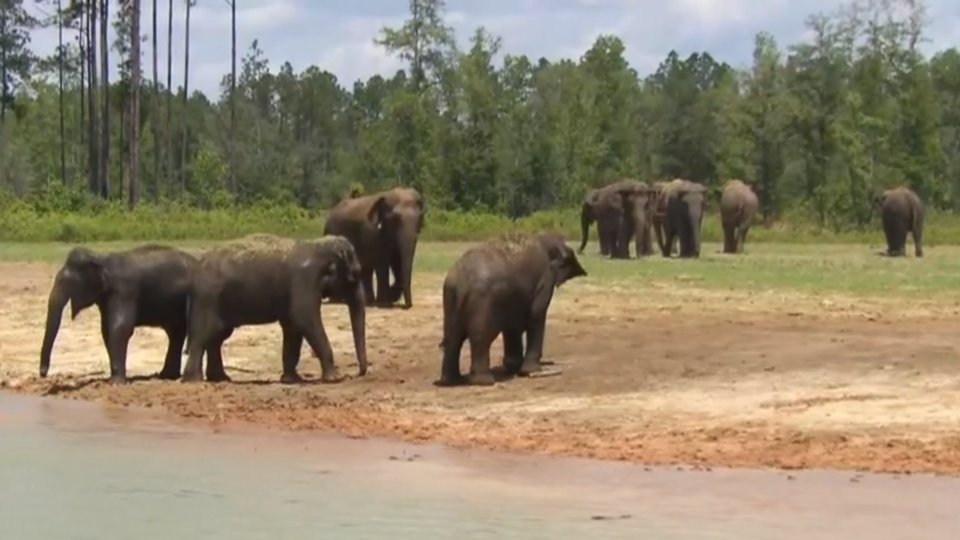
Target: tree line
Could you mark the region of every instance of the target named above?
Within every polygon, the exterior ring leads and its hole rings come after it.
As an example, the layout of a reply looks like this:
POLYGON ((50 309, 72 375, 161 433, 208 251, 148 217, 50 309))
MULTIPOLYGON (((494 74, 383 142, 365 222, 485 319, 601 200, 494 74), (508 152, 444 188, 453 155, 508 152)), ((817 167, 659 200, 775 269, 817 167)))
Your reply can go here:
POLYGON ((768 32, 755 35, 752 64, 735 67, 704 51, 684 55, 672 50, 651 75, 639 76, 626 59, 623 40, 602 34, 579 59, 536 59, 503 51, 502 40, 481 27, 461 41, 446 22, 444 0, 410 0, 410 15, 400 28, 383 28, 375 41, 408 65, 395 73, 347 83, 318 65, 296 72, 289 62, 272 66, 255 39, 239 59, 236 44, 236 5, 232 3, 232 71, 223 76, 218 97, 189 88, 189 20, 195 0, 186 0, 184 36, 173 36, 173 1, 149 6, 147 33, 140 28, 141 0, 43 0, 52 14, 43 20, 29 16, 22 0, 0 0, 0 55, 3 85, 0 106, 0 182, 10 197, 65 197, 80 207, 95 198, 128 205, 177 203, 207 209, 270 203, 325 209, 351 189, 371 191, 401 184, 419 188, 434 209, 495 213, 517 219, 541 211, 578 206, 586 190, 626 176, 647 181, 681 177, 716 187, 733 177, 761 184, 761 211, 768 221, 795 214, 829 228, 860 228, 876 218, 870 202, 876 189, 909 184, 934 210, 960 209, 960 54, 955 47, 926 56, 921 49, 930 17, 922 0, 851 0, 836 11, 808 17, 808 41, 783 47, 768 32), (78 30, 76 42, 61 42, 54 56, 42 58, 30 51, 29 33, 43 24, 78 30), (158 66, 157 34, 167 34, 167 66, 158 66), (153 56, 152 74, 141 74, 143 48, 153 56), (173 60, 171 44, 177 38, 185 44, 183 58, 173 60), (172 81, 172 62, 182 62, 184 80, 172 81), (120 59, 118 80, 109 80, 109 62, 120 59), (115 26, 117 42, 107 44, 107 24, 115 26))

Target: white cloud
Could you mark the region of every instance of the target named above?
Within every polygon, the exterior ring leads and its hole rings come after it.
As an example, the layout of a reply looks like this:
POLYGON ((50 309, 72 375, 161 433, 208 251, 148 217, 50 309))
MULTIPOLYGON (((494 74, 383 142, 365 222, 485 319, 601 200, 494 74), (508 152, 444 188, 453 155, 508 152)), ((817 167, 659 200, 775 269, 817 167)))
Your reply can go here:
MULTIPOLYGON (((763 29, 773 34, 783 46, 802 38, 806 16, 816 11, 835 9, 842 0, 811 0, 803 3, 780 0, 587 0, 448 0, 448 24, 454 27, 462 44, 480 24, 503 39, 503 51, 537 58, 580 57, 600 33, 616 34, 626 43, 629 60, 641 74, 651 72, 672 48, 682 55, 706 49, 717 58, 740 66, 750 61, 754 35, 763 29)), ((313 63, 336 74, 342 85, 351 86, 354 80, 378 73, 391 76, 403 63, 372 43, 382 25, 398 26, 406 16, 407 3, 394 0, 327 0, 319 3, 306 0, 238 0, 238 54, 242 57, 255 38, 274 68, 288 60, 298 71, 313 63)), ((192 11, 190 85, 209 94, 218 92, 218 83, 229 68, 230 42, 230 7, 226 0, 203 0, 192 11)), ((928 49, 960 45, 960 3, 944 0, 930 0, 928 49)), ((184 34, 184 0, 174 0, 173 81, 182 81, 184 34)), ((162 79, 166 76, 166 2, 159 2, 159 56, 162 79)), ((56 29, 34 32, 34 46, 39 52, 51 53, 56 45, 56 29)), ((150 3, 144 2, 142 32, 149 33, 151 26, 150 3)), ((144 47, 144 73, 152 73, 150 43, 144 47)))

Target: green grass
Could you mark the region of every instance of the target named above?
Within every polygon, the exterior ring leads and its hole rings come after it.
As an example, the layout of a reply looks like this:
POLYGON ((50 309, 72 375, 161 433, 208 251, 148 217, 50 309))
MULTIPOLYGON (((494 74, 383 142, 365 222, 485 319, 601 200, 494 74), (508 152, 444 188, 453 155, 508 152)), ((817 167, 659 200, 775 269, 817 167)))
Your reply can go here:
MULTIPOLYGON (((912 258, 912 243, 907 246, 911 256, 906 258, 890 258, 879 256, 880 244, 832 244, 826 245, 762 243, 748 244, 748 254, 736 256, 719 254, 720 244, 705 243, 699 260, 666 259, 656 256, 635 260, 607 260, 597 256, 597 243, 590 243, 581 259, 590 276, 583 282, 595 285, 612 284, 641 287, 651 282, 671 287, 742 291, 792 291, 804 293, 837 293, 850 295, 934 299, 952 302, 960 302, 960 247, 940 246, 927 248, 924 259, 912 258)), ((470 244, 461 242, 422 242, 418 246, 415 272, 443 274, 470 244)), ((0 243, 0 261, 26 261, 61 262, 72 243, 0 243)), ((123 241, 86 244, 99 252, 126 249, 140 243, 123 241)), ((178 241, 171 244, 194 252, 211 243, 200 241, 178 241)))

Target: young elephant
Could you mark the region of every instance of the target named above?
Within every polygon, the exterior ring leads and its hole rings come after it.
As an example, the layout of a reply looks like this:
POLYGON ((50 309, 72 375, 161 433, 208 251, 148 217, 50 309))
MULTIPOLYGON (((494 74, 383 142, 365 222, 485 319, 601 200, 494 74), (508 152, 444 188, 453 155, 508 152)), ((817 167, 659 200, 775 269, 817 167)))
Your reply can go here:
POLYGON ((449 271, 443 285, 444 326, 441 347, 443 351, 441 375, 437 385, 446 386, 467 383, 487 386, 495 382, 490 369, 490 345, 502 332, 504 344, 504 366, 507 373, 528 375, 540 371, 547 312, 555 289, 571 279, 587 275, 572 249, 556 233, 542 233, 536 236, 512 234, 488 241, 465 252, 449 271), (466 380, 460 373, 459 362, 461 348, 465 340, 469 340, 471 355, 471 370, 466 380), (527 347, 524 354, 523 334, 526 333, 527 347))
POLYGON ((171 247, 151 244, 120 252, 98 254, 86 248, 76 247, 69 252, 64 264, 57 274, 49 296, 45 330, 40 355, 39 376, 46 377, 49 370, 52 350, 61 322, 62 312, 69 300, 71 307, 71 320, 88 307, 96 305, 100 312, 102 338, 110 360, 110 383, 126 383, 126 360, 128 343, 136 327, 160 327, 166 332, 169 342, 163 367, 159 374, 162 379, 175 379, 180 376, 181 356, 187 329, 187 301, 191 279, 198 260, 191 255, 171 247))
POLYGON ((755 218, 759 204, 758 198, 751 185, 743 181, 734 179, 726 182, 722 188, 720 200, 720 214, 724 237, 723 253, 743 253, 747 234, 755 218))
POLYGON ((190 295, 188 358, 182 380, 187 382, 202 381, 201 362, 203 351, 208 350, 207 381, 228 381, 220 354, 223 343, 237 327, 278 322, 282 331, 282 383, 294 383, 302 380, 297 371, 302 341, 306 341, 320 361, 323 382, 338 382, 340 378, 333 356, 333 352, 321 320, 320 307, 323 298, 335 299, 348 305, 360 376, 365 375, 367 368, 364 293, 360 277, 361 271, 353 246, 343 237, 327 236, 311 241, 299 241, 268 235, 250 235, 202 254, 190 295))
POLYGON ((899 187, 882 192, 874 198, 874 202, 880 212, 887 245, 887 254, 892 257, 905 255, 906 242, 908 233, 912 234, 916 258, 923 257, 922 239, 924 216, 925 212, 923 203, 915 192, 906 187, 899 187))

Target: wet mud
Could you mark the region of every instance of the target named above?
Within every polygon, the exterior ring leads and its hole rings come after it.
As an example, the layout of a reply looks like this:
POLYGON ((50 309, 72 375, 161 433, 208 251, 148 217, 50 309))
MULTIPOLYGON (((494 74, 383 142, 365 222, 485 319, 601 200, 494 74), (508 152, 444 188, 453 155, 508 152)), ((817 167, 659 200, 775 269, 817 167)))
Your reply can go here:
MULTIPOLYGON (((160 367, 166 342, 163 332, 139 329, 130 344, 129 373, 144 375, 125 387, 105 384, 106 356, 100 341, 96 311, 64 323, 54 351, 50 379, 35 377, 48 286, 55 267, 33 264, 6 264, 0 304, 0 370, 3 388, 16 392, 158 409, 223 428, 244 424, 285 431, 331 430, 353 438, 388 437, 405 441, 697 468, 732 467, 825 468, 908 474, 920 472, 960 474, 960 374, 955 335, 957 313, 921 306, 900 309, 849 300, 758 295, 749 298, 693 289, 671 289, 640 299, 587 280, 563 287, 551 308, 545 354, 563 374, 555 377, 515 379, 484 388, 435 388, 432 383, 439 373, 440 275, 421 275, 416 281, 416 305, 411 311, 371 309, 368 314, 369 375, 334 385, 311 384, 288 386, 279 384, 280 332, 272 326, 240 329, 225 347, 225 364, 235 383, 190 385, 149 379, 160 367)), ((342 374, 356 372, 346 308, 324 305, 323 316, 342 374)), ((300 369, 315 380, 319 366, 304 348, 300 369)))

